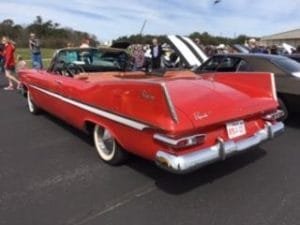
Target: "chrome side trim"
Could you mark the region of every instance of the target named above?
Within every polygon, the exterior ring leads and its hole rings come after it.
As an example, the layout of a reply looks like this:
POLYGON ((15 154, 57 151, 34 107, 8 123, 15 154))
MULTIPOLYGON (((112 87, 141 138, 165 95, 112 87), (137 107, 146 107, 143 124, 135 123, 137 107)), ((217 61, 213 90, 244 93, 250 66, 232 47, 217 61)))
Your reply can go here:
POLYGON ((174 106, 169 93, 167 87, 165 83, 161 83, 161 85, 163 89, 166 100, 171 114, 171 116, 174 121, 174 122, 178 123, 179 122, 177 114, 174 106))
POLYGON ((275 121, 280 119, 285 116, 285 115, 284 111, 278 109, 277 111, 276 109, 276 111, 269 114, 263 116, 263 119, 269 121, 275 121))
POLYGON ((34 85, 29 86, 37 90, 62 101, 70 104, 79 108, 87 111, 96 115, 101 116, 119 123, 130 127, 138 130, 142 130, 149 127, 148 125, 135 121, 128 119, 112 113, 93 107, 74 100, 65 97, 60 95, 41 88, 34 85))
POLYGON ((271 73, 271 82, 272 90, 273 98, 277 101, 278 100, 276 88, 275 81, 274 73, 271 73))
POLYGON ((155 161, 157 165, 169 171, 180 174, 189 172, 214 162, 226 159, 229 156, 248 149, 257 145, 278 135, 284 131, 284 125, 281 121, 274 124, 266 123, 265 128, 260 130, 252 136, 238 141, 231 140, 225 141, 221 139, 218 140, 218 143, 210 147, 204 149, 200 149, 191 153, 179 156, 173 155, 162 150, 159 150, 156 154, 156 159, 155 161))
POLYGON ((194 143, 192 142, 194 138, 202 137, 204 138, 207 136, 204 134, 198 134, 190 136, 183 137, 179 139, 173 139, 167 136, 157 133, 153 135, 153 137, 154 139, 173 146, 177 146, 178 144, 179 143, 184 140, 188 140, 188 145, 192 145, 194 143))

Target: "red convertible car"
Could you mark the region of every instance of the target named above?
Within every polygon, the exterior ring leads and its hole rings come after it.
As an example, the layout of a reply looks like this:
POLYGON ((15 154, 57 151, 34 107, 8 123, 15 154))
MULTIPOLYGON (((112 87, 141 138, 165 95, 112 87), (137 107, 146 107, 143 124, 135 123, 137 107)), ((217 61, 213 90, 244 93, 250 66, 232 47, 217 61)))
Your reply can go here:
POLYGON ((225 74, 199 76, 189 70, 181 70, 167 71, 163 73, 131 71, 127 70, 126 53, 120 50, 92 48, 84 49, 62 49, 57 52, 48 71, 34 70, 23 70, 20 75, 20 79, 27 94, 29 112, 35 114, 41 109, 54 115, 72 125, 93 135, 95 147, 101 159, 110 164, 118 164, 123 161, 128 152, 153 161, 162 168, 177 173, 185 173, 219 160, 223 160, 232 155, 256 146, 265 141, 271 139, 284 130, 284 124, 276 120, 283 114, 278 107, 273 75, 269 73, 252 73, 239 75, 235 73, 231 75, 225 74))

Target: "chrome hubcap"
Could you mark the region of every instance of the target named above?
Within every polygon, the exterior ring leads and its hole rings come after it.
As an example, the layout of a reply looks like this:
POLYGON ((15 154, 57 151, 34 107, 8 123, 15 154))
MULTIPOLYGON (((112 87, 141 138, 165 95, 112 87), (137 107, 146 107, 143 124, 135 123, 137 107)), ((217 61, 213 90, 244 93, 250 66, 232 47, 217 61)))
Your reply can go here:
POLYGON ((115 146, 116 144, 115 140, 108 130, 106 129, 102 129, 96 126, 94 135, 96 147, 101 157, 105 160, 109 160, 113 158, 115 150, 115 146))
POLYGON ((28 91, 28 96, 27 97, 28 103, 29 111, 32 112, 34 111, 34 107, 32 102, 31 99, 30 93, 28 91))

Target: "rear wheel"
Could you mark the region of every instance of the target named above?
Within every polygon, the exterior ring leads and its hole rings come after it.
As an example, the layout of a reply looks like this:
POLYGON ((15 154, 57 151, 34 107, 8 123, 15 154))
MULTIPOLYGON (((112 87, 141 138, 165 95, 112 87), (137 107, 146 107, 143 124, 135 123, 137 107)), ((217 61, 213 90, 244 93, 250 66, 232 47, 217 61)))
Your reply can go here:
POLYGON ((99 156, 104 161, 109 164, 113 165, 117 165, 122 163, 127 158, 127 154, 121 147, 117 142, 108 129, 103 128, 98 125, 97 124, 94 128, 93 136, 94 138, 94 143, 99 156))
POLYGON ((27 102, 29 111, 33 114, 37 114, 41 111, 39 109, 32 100, 31 94, 28 90, 27 95, 27 102))

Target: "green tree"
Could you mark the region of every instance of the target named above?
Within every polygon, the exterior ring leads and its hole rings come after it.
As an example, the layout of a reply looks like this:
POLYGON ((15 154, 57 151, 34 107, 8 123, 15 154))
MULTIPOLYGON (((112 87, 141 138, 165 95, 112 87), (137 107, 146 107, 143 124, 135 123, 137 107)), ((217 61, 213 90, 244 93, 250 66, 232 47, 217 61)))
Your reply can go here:
POLYGON ((66 46, 68 42, 72 42, 75 46, 81 43, 82 39, 87 38, 91 39, 91 44, 95 46, 99 43, 96 36, 85 32, 78 31, 72 30, 74 29, 61 27, 59 23, 54 22, 51 20, 44 21, 41 16, 36 16, 35 20, 32 23, 25 26, 24 27, 18 24, 15 24, 13 20, 9 19, 3 20, 0 24, 0 36, 8 36, 17 43, 17 47, 28 47, 28 37, 31 32, 35 33, 40 38, 42 43, 42 47, 49 48, 61 48, 66 46))

